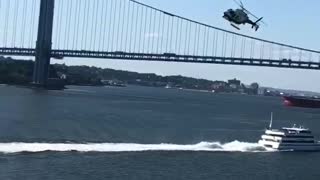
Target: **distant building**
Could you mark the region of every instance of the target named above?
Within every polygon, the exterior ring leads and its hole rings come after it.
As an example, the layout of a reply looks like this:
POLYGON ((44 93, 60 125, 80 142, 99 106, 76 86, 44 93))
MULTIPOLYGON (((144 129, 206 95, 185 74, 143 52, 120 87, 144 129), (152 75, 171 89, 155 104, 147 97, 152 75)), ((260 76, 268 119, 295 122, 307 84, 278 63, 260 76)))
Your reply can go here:
POLYGON ((231 88, 236 89, 240 87, 241 83, 241 81, 236 79, 237 78, 229 80, 228 79, 228 83, 231 88))
POLYGON ((214 92, 223 92, 225 91, 227 86, 227 82, 221 81, 214 81, 211 86, 211 90, 214 90, 214 92))
POLYGON ((259 88, 258 91, 258 95, 264 95, 265 89, 263 88, 259 88))
POLYGON ((280 92, 276 90, 264 89, 264 96, 281 96, 280 92))
POLYGON ((223 81, 214 81, 212 85, 211 84, 212 89, 218 89, 222 87, 226 87, 227 83, 223 81))
POLYGON ((241 81, 236 79, 235 77, 234 79, 228 80, 228 84, 235 84, 239 86, 241 85, 241 81))

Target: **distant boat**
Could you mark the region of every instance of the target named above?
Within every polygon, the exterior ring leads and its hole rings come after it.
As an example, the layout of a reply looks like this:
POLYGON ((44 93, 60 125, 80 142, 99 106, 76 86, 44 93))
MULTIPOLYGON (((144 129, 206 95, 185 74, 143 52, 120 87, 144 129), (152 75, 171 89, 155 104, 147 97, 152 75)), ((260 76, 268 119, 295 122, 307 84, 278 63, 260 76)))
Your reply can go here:
POLYGON ((283 96, 284 100, 284 104, 287 106, 303 107, 308 108, 320 108, 320 98, 313 97, 301 96, 283 96))

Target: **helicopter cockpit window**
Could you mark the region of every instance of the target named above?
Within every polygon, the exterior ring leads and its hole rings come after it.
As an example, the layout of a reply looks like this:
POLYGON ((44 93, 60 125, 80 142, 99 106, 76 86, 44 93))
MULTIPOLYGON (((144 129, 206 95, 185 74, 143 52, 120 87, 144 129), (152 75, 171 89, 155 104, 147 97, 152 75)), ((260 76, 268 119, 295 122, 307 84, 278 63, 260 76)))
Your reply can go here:
POLYGON ((231 9, 230 14, 232 17, 235 16, 235 12, 232 10, 231 9))

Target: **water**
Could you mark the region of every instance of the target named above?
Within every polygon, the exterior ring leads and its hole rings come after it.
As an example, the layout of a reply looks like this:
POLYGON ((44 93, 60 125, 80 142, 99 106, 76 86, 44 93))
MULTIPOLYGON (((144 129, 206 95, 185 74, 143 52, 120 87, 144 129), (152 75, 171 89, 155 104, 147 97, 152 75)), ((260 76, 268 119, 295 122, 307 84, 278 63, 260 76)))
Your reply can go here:
POLYGON ((136 87, 119 88, 105 87, 77 87, 71 86, 65 91, 43 91, 4 86, 0 86, 0 179, 66 179, 70 180, 131 179, 265 179, 319 179, 320 152, 270 152, 261 147, 256 143, 265 128, 269 123, 270 112, 274 112, 274 126, 279 127, 296 123, 312 128, 316 136, 320 138, 320 110, 316 109, 290 108, 282 106, 281 98, 232 95, 218 95, 210 93, 184 91, 180 90, 136 87))

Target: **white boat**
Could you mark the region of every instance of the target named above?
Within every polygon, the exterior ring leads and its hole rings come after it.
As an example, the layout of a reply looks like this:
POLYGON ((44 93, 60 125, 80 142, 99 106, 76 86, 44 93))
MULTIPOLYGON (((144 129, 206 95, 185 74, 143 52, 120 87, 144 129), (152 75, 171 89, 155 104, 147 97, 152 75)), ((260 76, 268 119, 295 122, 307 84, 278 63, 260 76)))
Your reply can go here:
POLYGON ((292 151, 320 151, 320 143, 314 139, 312 132, 308 129, 301 126, 297 127, 295 124, 292 128, 284 127, 280 129, 272 129, 272 113, 271 115, 271 119, 270 123, 269 128, 265 130, 265 134, 262 135, 261 138, 258 143, 266 148, 271 150, 292 151))

